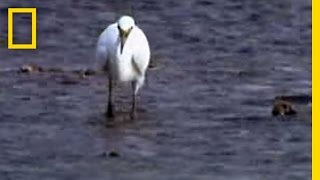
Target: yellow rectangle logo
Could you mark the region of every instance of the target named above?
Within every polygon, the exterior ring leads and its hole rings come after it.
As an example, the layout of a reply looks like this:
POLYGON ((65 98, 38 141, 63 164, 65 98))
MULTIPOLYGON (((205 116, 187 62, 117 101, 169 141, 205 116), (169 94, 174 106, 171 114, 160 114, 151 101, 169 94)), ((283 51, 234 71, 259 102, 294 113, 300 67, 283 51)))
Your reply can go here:
POLYGON ((37 45, 36 40, 37 42, 36 25, 36 8, 8 8, 8 49, 36 49, 37 45), (15 13, 31 13, 32 19, 32 40, 31 44, 14 44, 13 41, 13 14, 15 13))

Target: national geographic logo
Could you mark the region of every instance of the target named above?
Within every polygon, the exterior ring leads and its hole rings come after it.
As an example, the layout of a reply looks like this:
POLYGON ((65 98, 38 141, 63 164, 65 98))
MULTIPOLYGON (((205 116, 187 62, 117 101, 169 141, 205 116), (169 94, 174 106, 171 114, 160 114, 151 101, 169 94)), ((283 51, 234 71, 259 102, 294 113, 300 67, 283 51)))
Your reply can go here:
POLYGON ((37 12, 36 8, 8 8, 8 49, 36 49, 37 47, 37 37, 36 22, 36 18, 37 12), (17 44, 13 43, 13 27, 14 29, 13 22, 13 16, 15 13, 26 14, 31 14, 31 44, 17 44))

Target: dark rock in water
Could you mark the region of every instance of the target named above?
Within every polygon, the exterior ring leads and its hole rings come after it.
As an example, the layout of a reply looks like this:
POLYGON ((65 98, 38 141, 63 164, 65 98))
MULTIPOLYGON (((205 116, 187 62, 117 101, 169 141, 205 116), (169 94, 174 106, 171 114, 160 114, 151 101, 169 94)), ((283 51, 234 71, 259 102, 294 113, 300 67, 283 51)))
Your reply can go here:
POLYGON ((32 73, 39 72, 43 72, 43 68, 40 67, 40 66, 33 64, 28 64, 24 65, 20 68, 18 72, 25 73, 32 73))
POLYGON ((120 154, 117 152, 113 150, 113 151, 108 152, 104 152, 100 155, 103 157, 108 157, 115 158, 120 157, 120 154))
POLYGON ((109 151, 109 157, 120 157, 120 154, 119 153, 115 151, 111 151, 110 153, 109 151))
POLYGON ((297 112, 294 108, 292 104, 290 102, 278 99, 277 98, 273 106, 272 112, 273 116, 278 116, 293 115, 297 114, 297 112))

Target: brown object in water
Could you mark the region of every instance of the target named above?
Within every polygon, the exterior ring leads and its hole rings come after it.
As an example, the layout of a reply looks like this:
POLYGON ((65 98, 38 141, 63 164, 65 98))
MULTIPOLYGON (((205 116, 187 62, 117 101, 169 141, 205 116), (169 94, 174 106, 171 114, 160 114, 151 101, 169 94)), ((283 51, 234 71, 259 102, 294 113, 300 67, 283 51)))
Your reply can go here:
POLYGON ((273 116, 278 116, 293 115, 297 114, 297 113, 293 106, 290 102, 278 99, 276 99, 274 104, 273 107, 272 112, 273 116))
POLYGON ((42 68, 34 64, 25 64, 27 65, 23 65, 20 69, 19 72, 26 73, 42 72, 43 70, 42 68))

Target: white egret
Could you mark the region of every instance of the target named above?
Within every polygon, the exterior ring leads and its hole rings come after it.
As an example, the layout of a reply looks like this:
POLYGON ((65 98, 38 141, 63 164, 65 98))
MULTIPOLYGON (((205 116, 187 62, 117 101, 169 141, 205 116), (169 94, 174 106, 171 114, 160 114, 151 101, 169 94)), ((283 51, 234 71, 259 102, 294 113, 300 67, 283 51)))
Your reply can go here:
POLYGON ((108 117, 114 117, 114 111, 112 97, 113 82, 131 82, 132 88, 132 103, 131 118, 135 118, 136 98, 138 91, 144 83, 146 71, 150 60, 150 50, 147 38, 143 31, 136 25, 134 19, 129 16, 122 16, 118 21, 108 26, 99 37, 97 44, 96 57, 99 64, 103 63, 104 70, 107 72, 109 81, 109 87, 108 85, 109 93, 107 113, 108 117))

